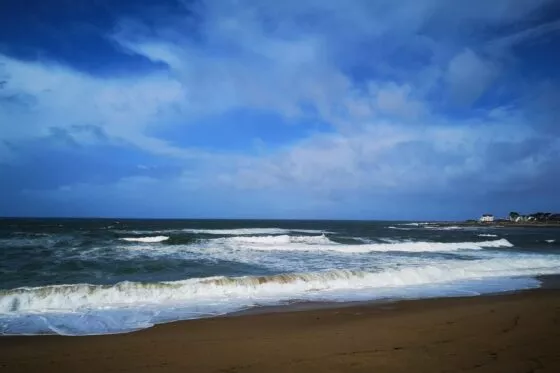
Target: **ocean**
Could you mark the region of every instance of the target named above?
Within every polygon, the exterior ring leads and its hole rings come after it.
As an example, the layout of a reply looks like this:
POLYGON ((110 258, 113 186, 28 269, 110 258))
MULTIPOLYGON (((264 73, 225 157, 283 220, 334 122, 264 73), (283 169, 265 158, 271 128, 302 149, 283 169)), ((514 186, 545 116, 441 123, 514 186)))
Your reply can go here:
POLYGON ((223 220, 120 220, 98 219, 1 219, 0 224, 0 335, 60 334, 65 335, 88 335, 123 333, 150 327, 155 324, 188 319, 217 316, 260 307, 290 305, 300 302, 344 302, 409 299, 452 296, 469 296, 540 287, 539 276, 560 274, 560 228, 520 228, 474 227, 425 222, 223 220))

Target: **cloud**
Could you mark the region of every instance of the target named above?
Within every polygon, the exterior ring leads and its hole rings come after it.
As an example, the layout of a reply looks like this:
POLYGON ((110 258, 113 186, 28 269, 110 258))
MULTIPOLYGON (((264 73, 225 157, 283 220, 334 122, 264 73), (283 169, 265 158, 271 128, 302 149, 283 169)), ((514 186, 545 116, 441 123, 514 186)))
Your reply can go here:
POLYGON ((463 190, 462 180, 468 179, 473 188, 470 192, 507 189, 511 183, 523 182, 527 179, 545 180, 547 168, 542 162, 548 160, 550 151, 558 151, 560 145, 559 141, 528 140, 536 135, 529 128, 513 127, 507 122, 491 125, 489 121, 475 128, 468 126, 452 127, 448 125, 410 127, 396 123, 374 124, 349 134, 318 135, 264 159, 253 159, 227 176, 222 175, 221 179, 233 187, 252 190, 265 189, 273 190, 290 189, 308 190, 324 196, 335 191, 343 191, 347 193, 380 192, 388 190, 395 194, 422 192, 450 193, 463 190))
POLYGON ((502 49, 506 48, 510 48, 516 45, 529 40, 538 38, 538 37, 552 33, 558 32, 560 29, 560 20, 556 20, 531 27, 525 29, 497 39, 489 42, 489 47, 494 48, 498 48, 502 49))
POLYGON ((87 198, 98 215, 158 216, 163 210, 170 216, 215 217, 254 217, 365 218, 461 218, 469 211, 479 213, 471 204, 507 209, 514 197, 516 207, 538 199, 541 207, 554 208, 554 201, 545 198, 555 192, 551 187, 560 181, 555 175, 560 175, 558 162, 560 143, 555 140, 537 138, 528 128, 512 132, 506 122, 492 128, 484 123, 477 132, 469 128, 452 128, 445 126, 412 128, 393 124, 383 126, 375 125, 351 134, 327 134, 317 135, 265 157, 232 158, 229 163, 205 164, 201 170, 190 172, 186 170, 178 176, 158 177, 127 177, 111 183, 76 183, 45 191, 27 190, 25 197, 39 206, 55 201, 71 206, 76 211, 83 207, 83 201, 87 198), (520 201, 518 196, 538 191, 543 193, 520 201), (104 204, 95 201, 111 201, 104 204))
POLYGON ((8 124, 0 127, 0 134, 5 141, 12 142, 48 136, 53 129, 63 129, 78 142, 85 144, 95 141, 95 136, 88 136, 83 128, 94 129, 111 140, 127 142, 152 152, 180 156, 189 154, 183 150, 175 148, 165 141, 147 135, 151 127, 182 110, 188 103, 185 99, 183 90, 180 84, 160 73, 155 73, 139 78, 95 78, 55 63, 36 63, 20 61, 0 55, 0 72, 8 78, 0 91, 0 122, 8 124))
MULTIPOLYGON (((500 53, 489 52, 496 35, 536 15, 548 1, 475 1, 457 4, 433 0, 399 2, 314 0, 300 1, 222 1, 204 0, 177 14, 159 12, 157 21, 150 24, 135 17, 121 16, 115 28, 107 29, 104 36, 118 51, 151 61, 160 68, 148 71, 98 75, 80 70, 66 61, 48 60, 24 61, 0 54, 0 165, 12 165, 1 169, 22 181, 6 198, 32 202, 46 212, 57 203, 66 205, 72 214, 114 214, 127 210, 127 215, 166 214, 227 215, 238 209, 249 215, 309 216, 320 212, 354 214, 397 210, 387 200, 405 201, 420 212, 426 209, 424 200, 450 201, 466 193, 480 197, 494 193, 538 188, 558 166, 558 140, 546 138, 557 112, 553 106, 558 81, 527 82, 531 89, 515 90, 523 77, 504 55, 516 53, 511 47, 556 30, 554 22, 502 37, 500 53), (26 159, 32 141, 57 144, 70 154, 103 152, 107 145, 125 150, 114 157, 131 157, 120 169, 109 160, 83 171, 106 167, 111 177, 88 178, 85 172, 49 178, 48 189, 37 187, 38 181, 27 182, 14 172, 18 157, 26 159), (258 153, 252 147, 202 151, 189 145, 191 130, 205 121, 220 122, 204 141, 209 145, 223 134, 219 128, 240 128, 226 132, 232 144, 246 136, 235 115, 238 111, 270 113, 297 135, 284 143, 266 131, 278 131, 267 122, 257 123, 269 140, 245 141, 258 144, 258 153), (158 174, 150 164, 176 166, 173 172, 158 174)), ((56 167, 53 147, 36 147, 44 155, 45 167, 56 167)), ((84 163, 84 158, 68 156, 71 168, 84 163)))
POLYGON ((488 88, 497 77, 499 73, 499 69, 496 64, 486 60, 468 48, 451 59, 447 69, 445 78, 452 96, 457 103, 464 105, 470 105, 478 99, 488 88))
POLYGON ((411 97, 412 93, 412 88, 408 85, 399 86, 394 83, 390 83, 378 88, 375 84, 370 84, 370 94, 375 95, 375 103, 378 110, 384 113, 389 114, 408 119, 420 117, 427 113, 427 109, 424 104, 424 103, 411 97))

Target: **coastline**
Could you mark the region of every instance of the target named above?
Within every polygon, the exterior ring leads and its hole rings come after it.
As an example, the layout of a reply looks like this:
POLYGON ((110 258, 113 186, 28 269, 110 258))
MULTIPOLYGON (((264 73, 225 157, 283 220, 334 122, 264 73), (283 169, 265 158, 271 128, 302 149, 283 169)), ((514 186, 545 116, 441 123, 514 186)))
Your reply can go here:
POLYGON ((560 370, 560 355, 556 346, 560 336, 560 289, 543 288, 499 295, 458 298, 441 298, 358 305, 250 314, 175 322, 127 334, 80 337, 42 336, 0 338, 0 369, 9 372, 31 372, 36 371, 59 372, 146 372, 154 370, 168 372, 307 372, 312 371, 335 372, 398 372, 405 371, 424 372, 453 371, 508 372, 553 372, 560 370))
POLYGON ((560 228, 560 223, 553 222, 551 223, 540 222, 530 223, 527 222, 523 223, 519 223, 503 221, 493 222, 475 222, 463 221, 455 222, 443 221, 441 222, 433 222, 433 224, 446 227, 450 226, 469 227, 504 228, 560 228))

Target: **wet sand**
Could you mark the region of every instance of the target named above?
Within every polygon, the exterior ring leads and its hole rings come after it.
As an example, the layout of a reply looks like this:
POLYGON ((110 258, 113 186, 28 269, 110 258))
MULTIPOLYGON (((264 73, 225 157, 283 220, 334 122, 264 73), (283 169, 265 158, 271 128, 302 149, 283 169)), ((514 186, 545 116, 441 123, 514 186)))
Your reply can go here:
POLYGON ((483 297, 405 301, 397 303, 262 314, 188 321, 162 325, 134 333, 108 336, 78 337, 45 336, 0 338, 0 372, 76 372, 80 373, 129 372, 220 372, 224 373, 251 372, 259 373, 292 372, 491 372, 523 373, 560 372, 560 290, 536 290, 513 294, 483 297))

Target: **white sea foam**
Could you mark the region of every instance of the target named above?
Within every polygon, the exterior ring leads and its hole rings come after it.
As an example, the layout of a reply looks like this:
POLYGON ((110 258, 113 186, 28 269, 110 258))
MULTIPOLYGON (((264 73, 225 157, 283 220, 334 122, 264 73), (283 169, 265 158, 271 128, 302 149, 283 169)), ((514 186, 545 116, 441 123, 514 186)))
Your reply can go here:
POLYGON ((459 226, 439 225, 436 223, 424 222, 414 223, 404 223, 396 225, 389 226, 388 229, 403 230, 413 230, 421 228, 425 229, 438 230, 448 231, 455 230, 461 230, 465 228, 459 226))
POLYGON ((434 223, 426 222, 413 222, 409 223, 403 223, 398 225, 411 226, 416 226, 416 227, 428 225, 432 224, 434 223))
POLYGON ((169 237, 167 236, 147 236, 143 237, 130 237, 122 238, 122 240, 130 242, 155 243, 165 241, 169 239, 169 237))
POLYGON ((499 237, 495 234, 478 234, 479 237, 499 237))
POLYGON ((183 233, 230 236, 245 235, 276 235, 294 233, 315 234, 332 233, 326 230, 310 229, 291 229, 270 227, 268 228, 245 228, 223 229, 197 229, 193 228, 171 229, 149 230, 134 230, 112 229, 113 232, 121 234, 150 235, 180 234, 183 233))
POLYGON ((547 243, 553 243, 557 240, 553 239, 549 239, 545 240, 547 243))
POLYGON ((423 227, 426 229, 438 230, 447 231, 458 230, 462 230, 463 228, 459 226, 443 226, 431 225, 427 225, 423 227))
POLYGON ((474 278, 504 276, 541 275, 560 272, 560 259, 555 259, 540 257, 520 257, 467 261, 451 261, 426 266, 387 270, 380 272, 338 270, 310 273, 281 274, 268 276, 222 277, 196 278, 182 281, 151 283, 124 282, 110 286, 82 284, 70 285, 58 285, 30 288, 21 288, 4 291, 0 297, 0 313, 6 313, 54 310, 65 311, 96 307, 120 307, 133 304, 143 304, 195 300, 199 298, 228 297, 285 294, 301 294, 306 292, 333 289, 344 289, 390 287, 444 282, 474 278))
POLYGON ((323 233, 329 233, 329 232, 321 230, 296 229, 274 228, 238 228, 236 229, 184 229, 181 231, 185 232, 199 234, 224 235, 270 235, 287 234, 291 232, 308 233, 312 234, 323 233))
POLYGON ((452 242, 448 243, 438 242, 408 242, 386 243, 379 243, 352 245, 338 244, 331 241, 327 238, 321 236, 313 238, 312 243, 304 241, 296 242, 289 240, 294 237, 285 236, 280 239, 276 240, 278 236, 271 238, 266 238, 265 242, 252 241, 246 242, 237 238, 220 239, 219 242, 223 243, 238 249, 246 249, 266 251, 330 251, 346 253, 394 252, 444 252, 460 250, 479 250, 485 248, 512 247, 513 245, 505 239, 489 241, 473 242, 452 242), (328 240, 328 244, 320 241, 328 240))
POLYGON ((324 245, 337 244, 324 235, 316 236, 300 236, 280 235, 275 236, 238 236, 224 239, 223 241, 229 243, 233 242, 242 244, 271 245, 294 244, 300 244, 317 245, 322 244, 324 245))
POLYGON ((321 272, 283 274, 264 276, 198 278, 172 282, 145 283, 127 282, 107 286, 83 284, 50 286, 5 290, 0 293, 0 334, 51 332, 62 334, 98 334, 130 330, 146 327, 154 323, 176 319, 197 317, 249 307, 255 304, 271 304, 292 299, 327 299, 335 293, 337 300, 351 300, 358 290, 367 290, 370 298, 394 294, 408 287, 517 276, 533 276, 560 273, 560 257, 524 255, 517 257, 462 261, 458 260, 442 262, 436 264, 375 271, 334 270, 321 272), (81 314, 79 324, 69 326, 68 322, 75 319, 81 314), (93 316, 100 318, 90 323, 83 322, 93 316), (51 318, 56 319, 55 323, 43 324, 51 318), (127 312, 126 322, 122 322, 123 312, 127 312), (142 310, 154 311, 147 316, 142 310), (115 323, 115 311, 120 321, 115 323))
MULTIPOLYGON (((408 239, 399 239, 387 238, 383 237, 378 239, 386 243, 395 244, 403 243, 407 243, 414 242, 408 239)), ((368 244, 375 243, 378 241, 369 240, 367 241, 363 241, 366 243, 370 243, 368 244)))

